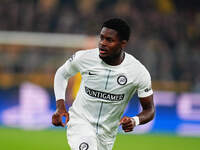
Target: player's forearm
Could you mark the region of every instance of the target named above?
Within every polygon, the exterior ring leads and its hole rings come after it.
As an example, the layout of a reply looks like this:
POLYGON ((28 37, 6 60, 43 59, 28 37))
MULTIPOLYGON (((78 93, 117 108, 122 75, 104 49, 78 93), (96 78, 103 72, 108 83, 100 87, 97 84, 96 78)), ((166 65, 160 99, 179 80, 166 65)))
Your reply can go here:
POLYGON ((153 99, 153 95, 151 95, 151 96, 143 98, 140 98, 140 102, 142 107, 142 112, 137 115, 139 118, 139 122, 140 124, 144 124, 150 121, 154 118, 155 113, 155 109, 153 99))
POLYGON ((144 110, 136 116, 140 117, 139 118, 139 120, 140 124, 144 124, 150 121, 154 118, 155 112, 154 108, 149 108, 151 109, 144 110))

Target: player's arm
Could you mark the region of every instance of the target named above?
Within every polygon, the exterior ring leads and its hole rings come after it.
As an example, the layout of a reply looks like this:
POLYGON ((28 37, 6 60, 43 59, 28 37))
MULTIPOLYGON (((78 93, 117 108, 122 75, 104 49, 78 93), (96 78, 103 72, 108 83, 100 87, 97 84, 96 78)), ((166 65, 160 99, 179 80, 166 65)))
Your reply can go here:
POLYGON ((150 96, 142 98, 139 98, 141 106, 142 106, 142 112, 137 115, 137 116, 139 120, 139 124, 143 124, 147 123, 153 119, 155 114, 155 109, 153 99, 153 95, 150 96))
POLYGON ((120 124, 121 124, 123 129, 125 132, 129 132, 133 130, 135 126, 142 124, 144 124, 150 121, 154 118, 155 111, 153 99, 153 92, 151 86, 151 79, 150 75, 146 69, 141 73, 141 75, 139 81, 137 92, 138 92, 138 96, 140 101, 140 103, 142 107, 142 111, 137 115, 133 117, 124 117, 120 120, 120 124))
POLYGON ((142 110, 137 116, 133 117, 126 117, 128 116, 123 117, 120 121, 121 126, 122 124, 122 128, 125 132, 129 132, 133 131, 133 130, 135 126, 147 123, 153 119, 155 114, 155 110, 153 100, 153 95, 150 96, 142 98, 138 98, 140 99, 140 103, 142 107, 142 110))
POLYGON ((72 76, 78 72, 77 66, 76 65, 76 61, 71 58, 66 62, 66 63, 59 68, 56 72, 54 80, 54 91, 56 99, 56 112, 53 114, 52 119, 52 124, 56 126, 62 126, 64 127, 67 123, 69 119, 69 115, 66 109, 65 104, 65 98, 66 88, 68 83, 68 79, 72 76), (62 117, 65 116, 66 118, 66 120, 64 124, 62 121, 62 117))

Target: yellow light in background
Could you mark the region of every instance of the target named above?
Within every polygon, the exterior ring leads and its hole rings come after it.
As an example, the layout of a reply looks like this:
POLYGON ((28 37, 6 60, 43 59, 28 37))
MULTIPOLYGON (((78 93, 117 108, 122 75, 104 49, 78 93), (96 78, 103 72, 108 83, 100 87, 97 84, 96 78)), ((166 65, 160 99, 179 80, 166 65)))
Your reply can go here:
POLYGON ((74 100, 79 90, 81 81, 81 75, 82 74, 78 73, 73 77, 73 81, 72 92, 72 99, 74 100))
POLYGON ((173 4, 172 0, 157 0, 157 6, 159 11, 167 14, 173 13, 175 8, 174 3, 173 4))

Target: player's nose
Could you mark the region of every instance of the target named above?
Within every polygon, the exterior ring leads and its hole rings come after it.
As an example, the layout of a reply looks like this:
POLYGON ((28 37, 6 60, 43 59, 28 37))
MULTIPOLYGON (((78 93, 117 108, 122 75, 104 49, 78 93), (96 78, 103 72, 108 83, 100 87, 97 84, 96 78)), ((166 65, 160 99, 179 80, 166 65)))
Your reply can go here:
POLYGON ((106 47, 107 43, 105 39, 101 39, 99 43, 100 47, 103 47, 101 48, 106 47))

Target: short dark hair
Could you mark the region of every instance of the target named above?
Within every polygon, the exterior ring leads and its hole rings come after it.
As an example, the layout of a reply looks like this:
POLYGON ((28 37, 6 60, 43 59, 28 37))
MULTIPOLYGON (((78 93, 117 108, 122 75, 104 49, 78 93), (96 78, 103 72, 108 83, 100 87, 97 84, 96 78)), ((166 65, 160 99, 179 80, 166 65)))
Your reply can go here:
POLYGON ((102 26, 102 28, 105 27, 112 29, 117 31, 119 36, 120 40, 127 40, 128 42, 130 35, 131 31, 129 26, 126 21, 123 20, 119 18, 114 18, 110 19, 104 22, 102 26))

